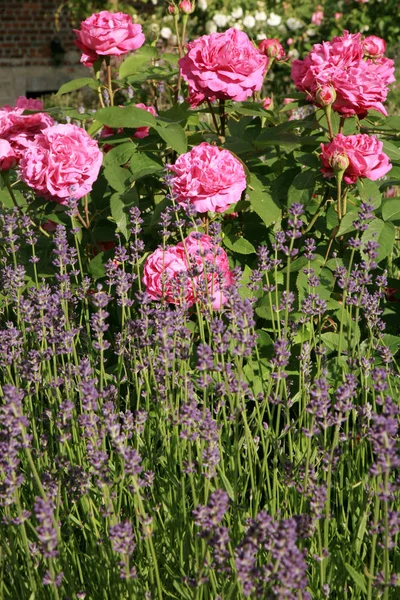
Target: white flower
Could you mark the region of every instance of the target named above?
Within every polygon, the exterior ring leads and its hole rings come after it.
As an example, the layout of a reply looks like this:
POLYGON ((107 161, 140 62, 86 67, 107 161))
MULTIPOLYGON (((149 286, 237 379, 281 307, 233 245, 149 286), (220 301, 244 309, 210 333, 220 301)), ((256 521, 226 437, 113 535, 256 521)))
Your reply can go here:
POLYGON ((216 14, 213 16, 213 20, 216 25, 220 28, 224 28, 228 23, 229 19, 226 15, 220 14, 216 14))
POLYGON ((288 52, 288 56, 293 59, 297 59, 299 58, 299 54, 298 50, 294 48, 288 52))
POLYGON ((157 5, 158 1, 159 0, 151 0, 151 1, 153 5, 157 5))
POLYGON ((172 33, 172 30, 168 27, 164 27, 162 28, 161 29, 160 34, 162 38, 167 40, 171 37, 172 33))
POLYGON ((242 7, 237 7, 233 9, 231 13, 231 17, 236 20, 241 18, 243 15, 243 11, 242 7))
POLYGON ((243 20, 243 24, 246 28, 251 29, 255 26, 256 22, 255 18, 251 15, 247 15, 243 20))
POLYGON ((277 28, 278 32, 282 34, 282 36, 286 36, 288 32, 288 31, 284 24, 282 24, 277 28))
POLYGON ((309 37, 312 37, 316 35, 316 31, 313 29, 308 29, 307 28, 306 33, 309 37))
POLYGON ((267 20, 267 24, 272 27, 275 27, 280 25, 282 20, 280 16, 273 12, 271 12, 267 20))
POLYGON ((205 11, 207 10, 208 6, 207 0, 198 0, 197 2, 197 6, 200 10, 205 11))
POLYGON ((266 11, 256 11, 255 15, 255 20, 259 22, 263 22, 267 20, 267 14, 264 12, 266 11))
POLYGON ((243 25, 241 21, 239 22, 238 22, 232 25, 232 29, 233 28, 237 30, 242 31, 243 29, 243 25))
POLYGON ((300 29, 304 26, 303 25, 302 21, 296 18, 292 17, 292 18, 287 19, 286 23, 288 28, 293 31, 300 29))
POLYGON ((217 25, 212 21, 207 21, 205 25, 205 30, 207 34, 211 34, 217 32, 217 25))
POLYGON ((369 25, 364 25, 360 27, 360 32, 363 33, 369 31, 369 25))
POLYGON ((260 41, 267 38, 266 34, 264 33, 258 33, 256 37, 257 41, 260 41))

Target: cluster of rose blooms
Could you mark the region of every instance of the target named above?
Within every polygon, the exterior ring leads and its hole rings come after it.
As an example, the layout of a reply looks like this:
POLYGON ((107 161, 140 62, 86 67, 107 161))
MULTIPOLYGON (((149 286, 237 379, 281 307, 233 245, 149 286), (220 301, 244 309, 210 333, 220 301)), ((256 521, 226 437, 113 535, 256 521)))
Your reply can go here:
MULTIPOLYGON (((23 114, 25 109, 41 110, 41 103, 20 98, 15 108, 5 107, 0 112, 0 170, 6 170, 19 165, 20 177, 40 196, 65 204, 69 198, 79 199, 90 192, 100 170, 102 155, 97 143, 83 129, 73 125, 56 124, 46 113, 23 114)), ((293 61, 292 76, 297 88, 305 92, 312 103, 338 112, 343 118, 358 115, 361 119, 372 109, 387 114, 383 104, 387 96, 389 84, 394 81, 394 63, 383 55, 387 46, 381 38, 345 32, 343 36, 314 46, 306 59, 293 61)), ((286 60, 285 52, 277 39, 265 39, 256 47, 244 32, 231 28, 224 32, 205 35, 187 44, 186 53, 179 61, 181 75, 188 85, 189 100, 192 106, 217 100, 244 101, 263 88, 264 76, 274 61, 286 60)), ((178 203, 191 205, 198 213, 223 212, 239 200, 247 185, 243 164, 228 151, 206 143, 202 143, 177 159, 176 163, 169 167, 174 174, 171 185, 173 195, 178 203)), ((224 293, 220 292, 220 302, 216 301, 215 292, 229 285, 231 278, 225 253, 220 248, 214 251, 219 269, 218 277, 206 272, 202 248, 210 249, 211 239, 204 235, 201 244, 196 236, 189 237, 185 241, 171 248, 156 251, 146 262, 144 280, 149 294, 154 298, 165 297, 171 302, 179 302, 169 288, 171 281, 180 273, 189 271, 191 258, 201 256, 200 272, 192 278, 186 301, 194 304, 200 275, 208 279, 208 291, 214 306, 223 301, 224 293)), ((85 20, 76 32, 76 44, 82 51, 82 64, 98 68, 104 57, 119 56, 138 49, 146 42, 141 27, 126 14, 102 11, 85 20)), ((345 183, 353 183, 361 177, 377 180, 390 170, 389 158, 382 152, 382 143, 375 137, 361 134, 348 136, 338 135, 327 144, 322 144, 322 174, 331 178, 341 169, 345 183)), ((133 137, 141 138, 149 134, 149 127, 137 129, 133 137)), ((139 103, 138 107, 155 114, 154 108, 139 103)), ((105 127, 101 136, 106 137, 115 132, 105 127)))

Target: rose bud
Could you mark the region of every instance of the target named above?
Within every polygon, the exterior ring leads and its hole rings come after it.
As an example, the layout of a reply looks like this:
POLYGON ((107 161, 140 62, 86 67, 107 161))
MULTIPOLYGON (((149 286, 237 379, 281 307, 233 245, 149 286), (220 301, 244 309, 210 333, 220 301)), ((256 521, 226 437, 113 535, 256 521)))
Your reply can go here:
POLYGON ((189 1, 191 0, 183 0, 179 3, 179 7, 180 11, 187 15, 191 14, 192 13, 194 9, 192 3, 189 1))
POLYGON ((173 5, 169 5, 168 7, 168 11, 171 15, 175 14, 175 6, 173 5))
POLYGON ((286 58, 286 54, 283 48, 278 39, 265 39, 261 41, 258 47, 259 51, 269 58, 272 58, 278 61, 284 60, 286 58))
POLYGON ((385 53, 386 49, 386 43, 383 39, 373 35, 366 37, 363 41, 363 49, 365 56, 373 58, 379 58, 385 53))
POLYGON ((325 84, 318 89, 316 93, 316 100, 319 105, 323 107, 332 105, 336 99, 336 92, 333 86, 325 84))

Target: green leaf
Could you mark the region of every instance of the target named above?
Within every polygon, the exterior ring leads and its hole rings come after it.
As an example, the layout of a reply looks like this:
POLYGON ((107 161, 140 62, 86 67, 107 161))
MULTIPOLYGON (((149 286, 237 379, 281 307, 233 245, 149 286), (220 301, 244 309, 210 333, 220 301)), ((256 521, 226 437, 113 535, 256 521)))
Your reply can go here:
POLYGON ((385 199, 382 208, 382 216, 384 221, 397 222, 396 224, 400 224, 400 197, 385 199))
POLYGON ((254 173, 250 173, 250 186, 247 191, 251 207, 263 221, 267 227, 280 218, 281 212, 280 206, 274 200, 263 184, 254 173))
POLYGON ((314 191, 316 180, 319 178, 314 169, 306 169, 299 173, 294 179, 288 190, 288 202, 289 206, 295 203, 307 204, 310 200, 314 191))
POLYGON ((354 211, 349 212, 342 218, 339 229, 337 233, 337 237, 339 237, 343 235, 351 232, 355 230, 355 228, 353 224, 353 222, 357 220, 358 216, 358 210, 354 210, 354 211))
POLYGON ((364 576, 356 571, 349 563, 345 563, 345 567, 351 577, 357 586, 362 592, 366 594, 367 592, 365 580, 364 576))
POLYGON ((385 334, 382 336, 382 340, 385 346, 389 347, 393 353, 395 353, 400 345, 400 337, 389 334, 385 334))
POLYGON ((400 148, 399 148, 394 144, 388 141, 384 140, 383 143, 383 151, 388 155, 391 160, 396 161, 400 161, 400 148))
POLYGON ((359 179, 357 182, 357 187, 362 201, 366 202, 372 205, 376 209, 381 205, 382 199, 382 195, 380 191, 379 187, 377 183, 368 179, 359 179))
POLYGON ((138 152, 133 155, 130 161, 130 168, 132 172, 133 178, 135 181, 143 177, 154 174, 158 173, 159 174, 163 172, 164 168, 163 164, 149 155, 143 152, 138 152))
POLYGON ((89 272, 93 277, 95 279, 101 278, 105 276, 105 267, 103 263, 103 252, 101 252, 94 257, 89 263, 88 266, 88 270, 89 272))
POLYGON ((104 175, 108 182, 111 187, 115 190, 119 192, 124 192, 128 188, 130 184, 131 175, 128 169, 113 165, 115 166, 107 166, 104 170, 104 175))
POLYGON ((134 106, 128 106, 126 107, 108 107, 98 110, 96 114, 96 119, 102 124, 116 129, 119 128, 136 128, 146 126, 155 127, 157 123, 155 117, 145 110, 134 106))
POLYGON ((238 254, 243 254, 245 255, 255 253, 256 251, 253 245, 246 239, 241 237, 237 238, 228 236, 223 237, 223 244, 230 250, 238 254))
MULTIPOLYGON (((186 134, 183 128, 177 123, 171 123, 166 126, 164 125, 166 124, 154 126, 154 128, 160 136, 166 143, 168 147, 170 147, 174 150, 179 154, 184 154, 187 150, 187 139, 186 134)), ((160 120, 159 123, 163 123, 160 120)))
POLYGON ((379 245, 377 262, 380 262, 392 252, 395 241, 395 226, 390 222, 386 222, 376 218, 369 225, 367 230, 363 233, 362 238, 363 243, 364 243, 370 240, 375 240, 379 245))
POLYGON ((105 167, 113 165, 122 165, 126 164, 130 160, 132 156, 136 151, 136 144, 129 142, 119 144, 114 147, 106 153, 104 157, 103 164, 105 167))
POLYGON ((146 45, 137 50, 134 54, 130 56, 121 64, 119 72, 119 78, 122 79, 135 74, 143 68, 153 58, 157 58, 158 54, 156 47, 146 45))
POLYGON ((126 206, 123 200, 123 196, 117 193, 112 195, 110 201, 110 206, 111 214, 120 232, 122 233, 126 240, 128 240, 130 236, 129 225, 129 218, 125 210, 126 206))
POLYGON ((87 78, 78 78, 68 82, 62 85, 56 94, 56 96, 60 96, 64 94, 69 93, 76 90, 87 86, 94 90, 97 90, 98 84, 94 79, 86 77, 87 78))

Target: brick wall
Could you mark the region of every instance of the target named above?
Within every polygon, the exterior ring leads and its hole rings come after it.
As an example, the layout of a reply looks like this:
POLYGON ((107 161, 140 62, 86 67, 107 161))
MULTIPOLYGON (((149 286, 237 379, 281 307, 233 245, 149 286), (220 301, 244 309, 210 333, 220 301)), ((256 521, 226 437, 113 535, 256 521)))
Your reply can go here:
POLYGON ((59 12, 59 30, 56 28, 55 15, 62 0, 39 0, 35 1, 17 0, 0 0, 0 67, 15 66, 29 66, 33 65, 52 66, 55 58, 62 59, 62 64, 76 64, 79 56, 73 43, 74 37, 65 9, 59 12), (58 42, 65 52, 55 57, 51 45, 56 51, 58 42))
POLYGON ((79 64, 80 53, 73 43, 75 37, 67 17, 65 9, 59 12, 58 29, 56 25, 55 16, 62 0, 0 0, 0 105, 13 102, 17 96, 31 93, 56 90, 64 82, 75 77, 88 75, 87 70, 79 64))

